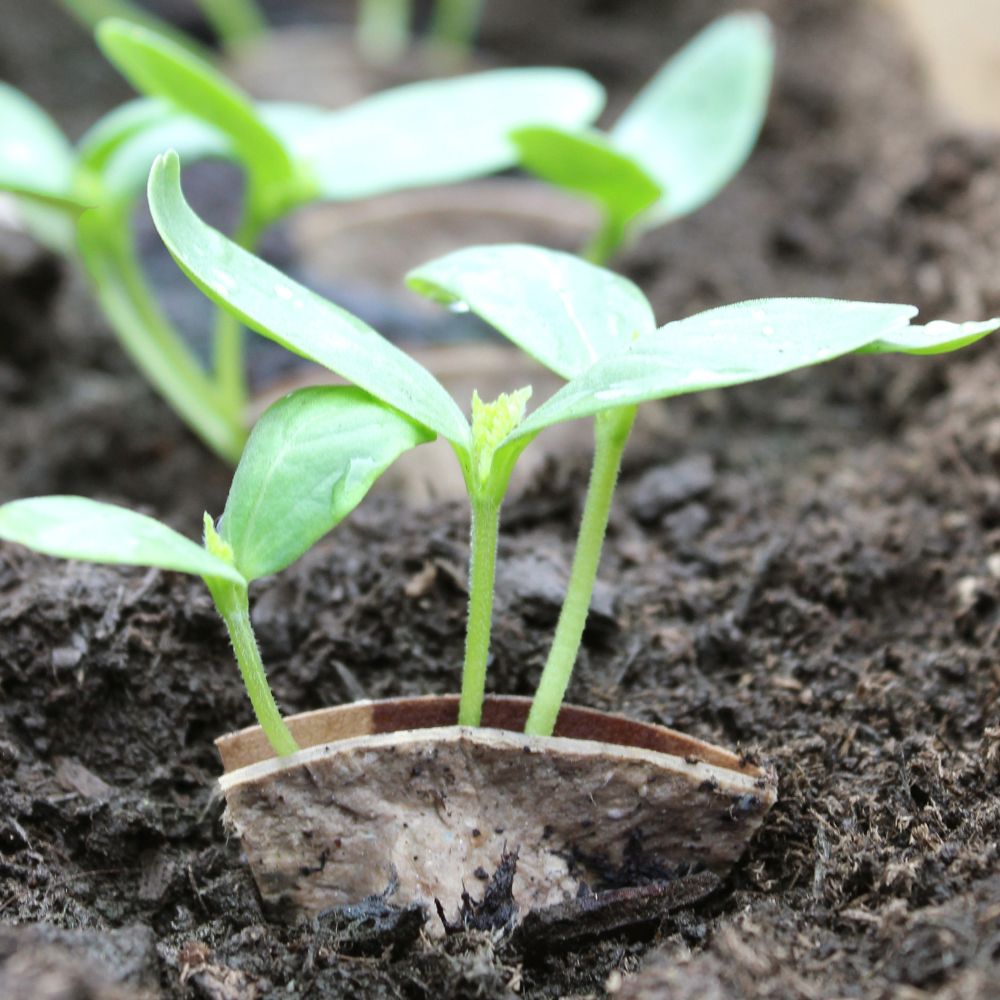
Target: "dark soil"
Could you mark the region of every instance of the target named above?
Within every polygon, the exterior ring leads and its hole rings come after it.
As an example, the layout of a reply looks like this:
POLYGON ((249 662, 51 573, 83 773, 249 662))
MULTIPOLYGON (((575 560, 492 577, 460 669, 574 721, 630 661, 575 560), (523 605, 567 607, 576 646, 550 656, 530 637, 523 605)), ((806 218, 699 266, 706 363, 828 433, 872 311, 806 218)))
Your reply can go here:
MULTIPOLYGON (((0 996, 333 997, 591 996, 764 997, 995 997, 1000 966, 1000 669, 1000 347, 987 343, 951 359, 851 359, 761 386, 675 401, 658 449, 630 455, 601 571, 609 601, 588 632, 571 700, 660 722, 758 756, 778 769, 781 800, 722 890, 664 919, 541 954, 493 932, 466 930, 432 944, 399 919, 331 920, 293 927, 266 922, 252 881, 222 826, 213 736, 251 720, 221 626, 200 583, 168 574, 64 564, 0 546, 0 921, 0 996)), ((1000 312, 1000 142, 946 132, 927 110, 899 31, 868 3, 770 0, 781 43, 781 81, 761 146, 745 174, 702 214, 646 239, 622 264, 652 295, 662 318, 753 295, 821 293, 915 302, 931 315, 974 317, 1000 312)), ((142 506, 194 535, 202 509, 220 510, 228 478, 131 371, 74 277, 21 241, 4 236, 0 288, 4 333, 0 348, 0 498, 67 490, 142 506)), ((388 495, 374 499, 292 569, 256 588, 254 616, 280 704, 297 711, 360 697, 455 690, 462 645, 467 516, 459 504, 414 512, 388 495)), ((586 474, 584 463, 562 460, 506 510, 491 687, 528 694, 544 658, 586 474)), ((583 63, 623 93, 721 4, 547 0, 545 12, 566 30, 543 32, 532 6, 496 0, 485 42, 503 57, 583 63)))

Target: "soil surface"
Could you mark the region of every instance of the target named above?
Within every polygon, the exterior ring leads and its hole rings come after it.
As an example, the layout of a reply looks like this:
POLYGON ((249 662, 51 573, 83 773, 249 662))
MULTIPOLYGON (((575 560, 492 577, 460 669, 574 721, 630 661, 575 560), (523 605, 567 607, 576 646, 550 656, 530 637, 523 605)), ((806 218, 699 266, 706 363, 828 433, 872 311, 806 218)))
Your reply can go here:
MULTIPOLYGON (((173 575, 60 563, 0 545, 0 922, 0 995, 14 997, 587 997, 995 997, 1000 966, 1000 668, 1000 345, 988 343, 947 359, 853 358, 760 386, 673 401, 661 440, 629 455, 571 700, 668 725, 760 757, 780 774, 780 801, 731 877, 707 898, 638 924, 541 950, 470 922, 438 944, 421 935, 417 918, 374 898, 360 911, 297 927, 268 922, 237 845, 223 829, 213 737, 252 720, 221 626, 200 583, 173 575)), ((928 112, 899 30, 870 4, 845 0, 768 0, 780 41, 780 80, 761 146, 742 177, 701 214, 647 238, 621 259, 666 319, 722 302, 780 292, 914 301, 930 316, 973 318, 1000 312, 1000 141, 950 132, 928 112)), ((132 373, 71 270, 6 232, 0 239, 0 469, 0 498, 71 491, 138 506, 195 535, 203 509, 221 510, 229 477, 132 373)), ((455 504, 414 511, 386 494, 373 499, 292 569, 255 587, 254 618, 279 701, 290 712, 360 698, 455 690, 465 609, 466 510, 455 504)), ((560 459, 505 511, 490 688, 530 694, 554 624, 586 475, 585 462, 560 459)), ((580 64, 608 82, 618 103, 681 39, 727 4, 546 0, 553 31, 540 26, 537 5, 495 0, 483 40, 495 58, 580 64)))

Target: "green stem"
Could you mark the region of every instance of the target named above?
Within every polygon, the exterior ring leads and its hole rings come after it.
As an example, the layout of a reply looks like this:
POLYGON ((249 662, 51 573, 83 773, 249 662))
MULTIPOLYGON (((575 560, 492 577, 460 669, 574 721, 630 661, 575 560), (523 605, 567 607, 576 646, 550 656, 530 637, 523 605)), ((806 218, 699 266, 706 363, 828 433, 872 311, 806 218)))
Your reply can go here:
POLYGON ((570 679, 582 638, 595 582, 622 457, 636 415, 636 407, 628 406, 598 414, 595 421, 595 454, 575 553, 565 599, 560 614, 554 639, 525 726, 526 734, 551 736, 570 679))
POLYGON ((494 580, 501 502, 493 497, 473 497, 471 502, 471 525, 469 603, 463 675, 458 724, 464 726, 476 726, 480 724, 490 643, 494 590, 494 580))
POLYGON ((627 232, 627 222, 605 212, 600 228, 583 249, 580 255, 587 261, 602 266, 609 261, 624 242, 627 232))
POLYGON ((367 58, 379 63, 388 63, 401 56, 409 43, 412 0, 361 0, 359 9, 357 33, 358 46, 367 58))
POLYGON ((79 224, 78 248, 102 307, 123 346, 145 377, 207 445, 226 460, 235 463, 240 456, 246 435, 241 412, 227 406, 216 387, 159 309, 140 271, 131 239, 120 234, 129 232, 124 207, 121 212, 93 210, 83 216, 79 224))
POLYGON ((265 18, 254 0, 197 0, 206 18, 227 49, 234 49, 245 43, 256 40, 265 34, 266 28, 265 18))
POLYGON ((278 756, 286 756, 296 752, 299 747, 281 716, 268 682, 250 619, 247 587, 217 578, 205 578, 216 606, 226 625, 245 686, 258 722, 278 756))

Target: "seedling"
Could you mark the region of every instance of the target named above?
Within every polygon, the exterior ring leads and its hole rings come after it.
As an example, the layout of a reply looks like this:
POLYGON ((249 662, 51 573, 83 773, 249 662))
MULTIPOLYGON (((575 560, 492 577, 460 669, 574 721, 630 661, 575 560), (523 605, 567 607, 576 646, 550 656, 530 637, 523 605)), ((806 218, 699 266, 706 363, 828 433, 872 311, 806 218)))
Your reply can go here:
POLYGON ((569 130, 557 125, 533 124, 514 131, 511 136, 520 151, 522 167, 551 183, 596 202, 602 213, 603 223, 583 254, 594 263, 605 263, 633 233, 648 230, 694 211, 713 198, 741 168, 756 141, 765 116, 773 70, 774 53, 769 22, 762 14, 742 13, 721 18, 704 29, 658 72, 606 133, 592 129, 569 130))
MULTIPOLYGON (((173 40, 196 53, 205 54, 198 42, 188 36, 144 7, 127 0, 60 0, 63 6, 81 23, 92 30, 101 22, 110 18, 120 18, 150 29, 173 40)), ((227 50, 234 50, 263 36, 266 30, 265 18, 254 0, 196 0, 205 18, 227 50)))
POLYGON ((355 508, 381 473, 402 453, 434 436, 406 417, 383 406, 362 391, 349 387, 322 387, 297 391, 274 404, 256 424, 234 477, 226 506, 218 527, 206 513, 202 547, 151 518, 114 505, 71 496, 53 496, 14 501, 0 507, 0 537, 51 555, 94 562, 155 567, 201 576, 226 626, 255 715, 277 754, 294 753, 297 744, 282 719, 269 686, 249 616, 249 583, 288 567, 355 508))
POLYGON ((450 305, 472 310, 528 353, 569 381, 529 416, 525 414, 529 390, 521 390, 486 406, 474 399, 471 426, 444 388, 422 367, 359 320, 297 284, 203 223, 184 201, 177 155, 169 153, 157 159, 150 176, 149 197, 154 223, 175 260, 200 289, 251 329, 351 381, 449 442, 462 466, 472 513, 469 607, 459 723, 479 725, 489 645, 499 511, 515 464, 522 451, 546 427, 585 417, 596 417, 596 452, 569 588, 552 649, 537 692, 527 732, 550 735, 578 652, 621 460, 638 405, 644 401, 759 380, 854 352, 940 353, 973 342, 1000 326, 999 322, 910 326, 916 308, 904 305, 787 298, 755 301, 715 309, 658 328, 646 296, 630 281, 569 255, 527 246, 476 247, 452 254, 415 271, 409 281, 417 291, 450 305), (220 268, 233 280, 217 281, 220 268))
POLYGON ((219 314, 209 370, 205 369, 161 310, 141 270, 130 223, 154 155, 171 146, 182 151, 187 161, 222 157, 239 163, 246 175, 243 215, 234 238, 250 248, 268 226, 294 208, 317 200, 347 201, 420 186, 450 183, 506 169, 517 159, 507 133, 517 126, 536 121, 576 127, 595 118, 604 102, 603 89, 584 73, 558 69, 501 70, 396 88, 335 112, 308 105, 283 103, 255 104, 208 63, 169 38, 135 24, 114 20, 102 23, 97 38, 106 55, 146 98, 128 103, 99 121, 74 150, 46 113, 15 89, 0 83, 0 188, 18 196, 26 222, 42 240, 67 254, 78 253, 110 324, 144 376, 213 450, 235 463, 246 439, 246 391, 242 328, 227 315, 219 314))
POLYGON ((462 250, 414 271, 408 279, 413 288, 446 304, 459 301, 548 368, 569 381, 515 430, 512 441, 567 420, 595 415, 595 454, 566 597, 526 729, 530 733, 550 735, 578 653, 592 593, 617 478, 638 403, 753 381, 820 363, 848 353, 938 354, 965 346, 1000 328, 1000 320, 957 324, 937 321, 924 326, 910 326, 915 307, 817 299, 767 299, 718 308, 657 328, 649 303, 633 283, 573 257, 524 246, 496 246, 462 250))

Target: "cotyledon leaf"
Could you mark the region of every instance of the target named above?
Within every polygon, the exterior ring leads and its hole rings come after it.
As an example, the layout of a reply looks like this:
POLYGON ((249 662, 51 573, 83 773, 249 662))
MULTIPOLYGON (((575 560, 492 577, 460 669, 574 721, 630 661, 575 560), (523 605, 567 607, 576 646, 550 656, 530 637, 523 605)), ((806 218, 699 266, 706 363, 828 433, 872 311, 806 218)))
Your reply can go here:
POLYGON ((716 20, 682 48, 644 88, 609 131, 614 148, 635 158, 663 188, 663 198, 643 216, 643 224, 655 225, 694 211, 713 197, 736 174, 749 155, 764 121, 773 71, 774 51, 769 22, 763 14, 737 13, 716 20))
POLYGON ((236 159, 236 153, 228 137, 213 127, 186 114, 175 114, 170 117, 137 132, 126 139, 110 154, 103 165, 100 176, 104 190, 112 197, 118 199, 131 199, 144 190, 154 159, 166 149, 174 149, 188 163, 209 159, 236 159))
POLYGON ((249 327, 290 350, 333 371, 437 433, 467 455, 469 446, 469 424, 451 396, 429 372, 358 318, 304 288, 202 222, 185 201, 180 183, 180 164, 177 155, 169 153, 158 158, 150 174, 149 201, 153 220, 166 246, 181 268, 207 295, 249 327))
POLYGON ((76 155, 69 142, 48 114, 24 94, 8 84, 0 83, 0 188, 21 195, 31 196, 50 204, 76 205, 82 210, 87 207, 87 202, 75 198, 73 183, 76 155))
POLYGON ((237 568, 249 581, 276 572, 291 564, 354 509, 375 481, 400 454, 433 438, 424 428, 354 387, 314 387, 294 392, 271 406, 255 425, 234 476, 219 532, 232 548, 237 568))
POLYGON ((145 566, 177 571, 199 576, 219 577, 241 585, 247 583, 235 568, 197 544, 150 517, 110 504, 73 496, 45 496, 13 501, 0 506, 0 539, 18 543, 51 556, 99 563, 145 566))
POLYGON ((593 415, 604 410, 682 394, 750 382, 826 361, 902 331, 917 311, 913 306, 807 298, 759 300, 718 308, 664 326, 638 339, 629 351, 601 359, 558 391, 508 436, 508 443, 557 423, 593 415))
POLYGON ((574 133, 551 126, 528 126, 512 132, 510 138, 518 149, 520 166, 546 181, 564 189, 590 198, 602 206, 605 212, 623 226, 652 205, 664 194, 661 186, 636 159, 616 149, 608 139, 596 131, 574 133))
POLYGON ((510 244, 464 248, 417 268, 406 277, 409 285, 421 294, 438 301, 470 309, 545 366, 567 379, 580 375, 599 359, 627 351, 640 337, 656 332, 655 316, 647 299, 633 282, 567 253, 526 245, 510 244))
POLYGON ((112 19, 102 23, 97 32, 97 39, 105 55, 141 93, 169 100, 182 110, 215 127, 232 141, 252 179, 259 197, 276 203, 259 209, 277 212, 277 206, 289 201, 298 175, 297 167, 285 145, 261 118, 250 99, 210 65, 176 43, 153 31, 122 20, 112 19))
POLYGON ((494 70, 448 79, 421 82, 388 90, 328 115, 324 121, 285 118, 283 134, 296 156, 309 165, 325 199, 351 200, 400 189, 451 182, 485 175, 514 166, 518 151, 508 136, 513 129, 537 123, 575 129, 589 125, 600 114, 605 98, 603 88, 587 74, 577 70, 554 68, 514 68, 494 70))

